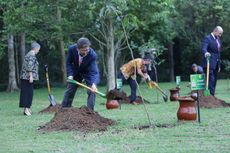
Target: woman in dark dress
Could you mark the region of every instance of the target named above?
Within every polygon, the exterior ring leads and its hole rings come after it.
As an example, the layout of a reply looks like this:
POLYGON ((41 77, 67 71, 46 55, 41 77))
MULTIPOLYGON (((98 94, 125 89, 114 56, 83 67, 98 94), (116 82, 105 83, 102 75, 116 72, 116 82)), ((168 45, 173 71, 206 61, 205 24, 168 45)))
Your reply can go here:
POLYGON ((33 42, 31 45, 31 49, 25 56, 20 77, 21 83, 21 87, 20 98, 19 107, 25 108, 24 109, 24 115, 29 116, 32 114, 30 108, 32 104, 33 96, 33 87, 34 81, 39 79, 38 72, 38 66, 39 64, 37 60, 36 55, 39 51, 40 50, 40 46, 37 42, 33 42))

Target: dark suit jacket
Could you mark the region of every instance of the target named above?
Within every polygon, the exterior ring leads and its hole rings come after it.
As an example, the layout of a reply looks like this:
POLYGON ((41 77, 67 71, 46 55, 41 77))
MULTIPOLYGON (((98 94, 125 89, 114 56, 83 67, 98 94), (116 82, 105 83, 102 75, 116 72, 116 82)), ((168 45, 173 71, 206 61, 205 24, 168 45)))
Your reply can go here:
POLYGON ((79 58, 78 51, 76 43, 75 45, 72 45, 69 47, 66 62, 67 72, 67 76, 73 76, 76 80, 81 82, 84 78, 87 84, 87 85, 91 86, 93 83, 98 84, 99 82, 99 72, 96 60, 97 56, 95 52, 91 47, 89 51, 89 52, 83 59, 80 65, 79 64, 79 58))
MULTIPOLYGON (((202 64, 201 62, 202 67, 206 68, 207 66, 206 58, 205 57, 205 53, 208 52, 211 54, 210 63, 210 69, 215 69, 219 67, 220 65, 220 51, 218 51, 218 45, 216 41, 212 35, 210 34, 204 38, 202 45, 202 64)), ((220 44, 221 44, 220 40, 218 40, 220 44)))

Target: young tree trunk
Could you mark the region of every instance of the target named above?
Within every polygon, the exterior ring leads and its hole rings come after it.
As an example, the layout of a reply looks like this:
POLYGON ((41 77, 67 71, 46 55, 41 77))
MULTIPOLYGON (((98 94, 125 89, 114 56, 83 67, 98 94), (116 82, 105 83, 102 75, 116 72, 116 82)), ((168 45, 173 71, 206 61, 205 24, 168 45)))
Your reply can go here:
POLYGON ((9 80, 7 90, 8 92, 12 92, 18 90, 18 87, 16 81, 15 63, 14 54, 14 42, 13 38, 14 39, 13 35, 9 34, 8 37, 8 55, 9 71, 9 80))
POLYGON ((115 87, 115 80, 116 82, 115 73, 115 68, 114 59, 115 53, 114 46, 114 42, 113 27, 112 22, 110 19, 108 23, 109 24, 108 27, 108 31, 107 48, 108 53, 107 56, 107 70, 108 74, 107 79, 107 87, 108 91, 114 89, 115 87))
POLYGON ((21 67, 22 65, 24 60, 25 52, 26 54, 25 40, 25 34, 26 33, 22 32, 19 34, 20 40, 20 51, 21 55, 20 53, 21 57, 20 59, 21 61, 21 67))
POLYGON ((62 78, 62 82, 64 85, 67 77, 66 72, 66 62, 65 64, 66 58, 65 59, 66 54, 65 56, 64 46, 64 42, 62 38, 59 40, 59 50, 61 54, 61 68, 62 78))
POLYGON ((17 81, 19 84, 20 77, 20 73, 21 69, 24 59, 25 54, 26 54, 25 39, 25 33, 23 32, 22 31, 19 35, 19 41, 20 51, 19 49, 20 55, 20 65, 18 61, 17 62, 17 72, 18 76, 17 74, 18 78, 17 76, 17 81))
POLYGON ((16 79, 18 85, 19 83, 20 78, 20 74, 19 70, 20 72, 19 67, 19 54, 18 41, 20 40, 14 39, 14 44, 17 44, 15 45, 14 46, 15 57, 15 61, 16 75, 16 79))
MULTIPOLYGON (((65 57, 64 44, 63 37, 61 37, 58 41, 59 46, 59 50, 61 54, 61 69, 62 79, 62 83, 65 84, 66 76, 67 78, 66 73, 66 65, 65 60, 66 62, 65 57)), ((57 9, 57 19, 59 23, 61 23, 62 13, 59 7, 57 9)))
POLYGON ((168 46, 169 54, 170 69, 170 81, 173 82, 174 82, 175 78, 174 73, 174 65, 173 50, 173 45, 171 41, 168 46))

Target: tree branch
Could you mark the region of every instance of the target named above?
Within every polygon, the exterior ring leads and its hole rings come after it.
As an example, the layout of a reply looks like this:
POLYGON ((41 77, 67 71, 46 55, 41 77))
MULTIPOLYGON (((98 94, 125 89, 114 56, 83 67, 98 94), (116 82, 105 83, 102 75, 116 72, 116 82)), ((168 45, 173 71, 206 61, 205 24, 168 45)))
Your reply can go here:
POLYGON ((95 40, 101 44, 101 45, 106 46, 106 44, 98 39, 98 38, 89 32, 88 32, 90 36, 92 36, 95 40))

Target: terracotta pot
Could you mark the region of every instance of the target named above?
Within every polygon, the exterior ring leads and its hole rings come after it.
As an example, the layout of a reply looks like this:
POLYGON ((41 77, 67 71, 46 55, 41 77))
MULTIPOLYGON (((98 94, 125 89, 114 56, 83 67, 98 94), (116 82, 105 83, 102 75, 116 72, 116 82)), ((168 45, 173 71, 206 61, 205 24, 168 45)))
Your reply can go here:
POLYGON ((178 98, 179 104, 179 108, 177 112, 177 116, 178 120, 196 120, 197 118, 196 105, 195 100, 190 97, 180 97, 178 98))
POLYGON ((177 101, 177 100, 179 96, 179 88, 174 88, 176 89, 170 89, 170 101, 177 101))
POLYGON ((109 100, 108 102, 107 100, 106 107, 108 109, 115 109, 119 107, 119 102, 116 100, 109 100))

